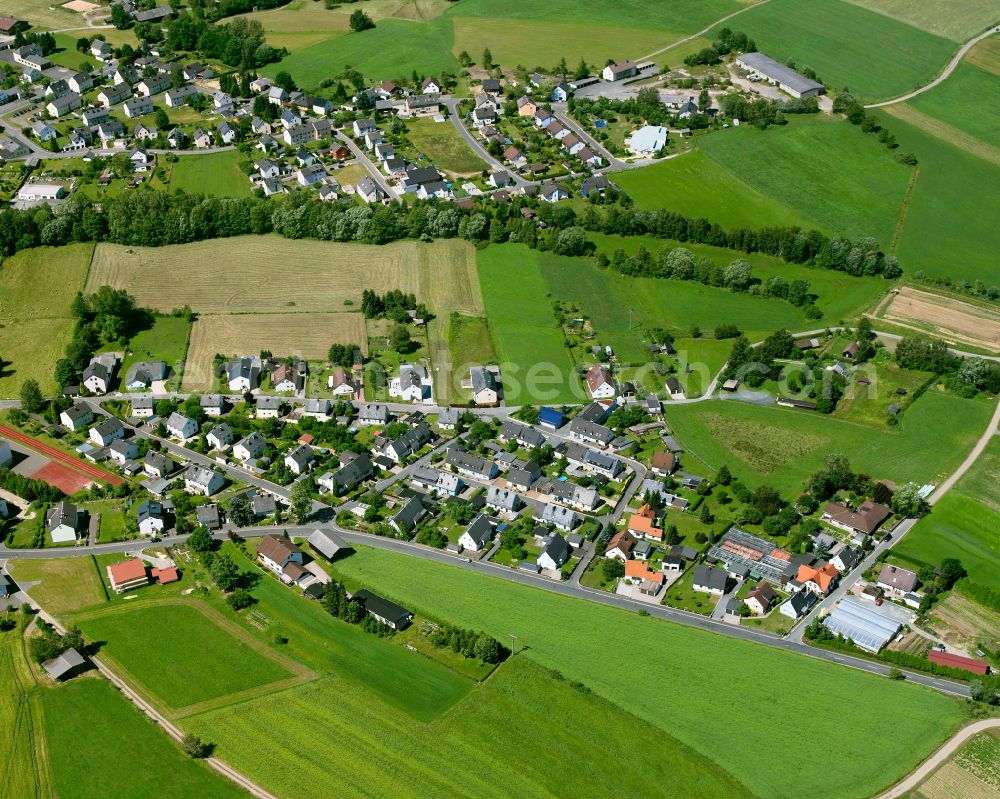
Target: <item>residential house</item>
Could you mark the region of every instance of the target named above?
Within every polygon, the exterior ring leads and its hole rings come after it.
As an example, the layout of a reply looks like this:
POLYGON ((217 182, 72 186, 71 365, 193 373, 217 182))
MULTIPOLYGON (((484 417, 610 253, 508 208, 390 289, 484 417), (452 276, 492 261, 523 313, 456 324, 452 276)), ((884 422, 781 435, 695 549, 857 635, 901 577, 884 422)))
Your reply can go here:
POLYGON ((319 478, 318 482, 320 489, 338 496, 353 490, 363 482, 373 476, 373 465, 370 456, 364 453, 359 454, 346 452, 341 454, 341 467, 335 472, 327 472, 319 478))
POLYGON ((881 568, 876 585, 893 598, 902 598, 905 594, 913 592, 918 582, 918 576, 914 572, 886 563, 881 568))
POLYGON ((458 540, 458 544, 465 550, 470 550, 477 553, 487 546, 494 539, 494 529, 488 517, 480 512, 471 522, 458 540))
POLYGON ((170 437, 176 438, 185 441, 193 437, 198 434, 199 428, 198 423, 193 419, 177 412, 173 412, 168 419, 166 423, 167 432, 170 437))
POLYGON ((644 503, 637 512, 630 516, 627 527, 628 532, 637 537, 645 538, 657 541, 662 541, 664 536, 664 531, 660 528, 656 526, 657 515, 655 510, 645 503, 644 503))
POLYGON ((53 543, 65 543, 75 541, 80 528, 83 514, 73 503, 64 500, 51 507, 46 515, 46 527, 53 543))
POLYGON ((80 403, 74 405, 60 413, 60 422, 63 426, 72 431, 77 431, 89 425, 94 420, 94 414, 90 406, 85 403, 80 403))
POLYGON ((786 617, 796 620, 809 613, 812 609, 819 601, 819 597, 815 594, 809 591, 802 591, 794 594, 779 606, 779 612, 786 617))
POLYGON ((123 110, 126 117, 132 119, 153 113, 154 107, 152 101, 149 97, 138 97, 127 100, 124 104, 123 110))
POLYGON ((660 450, 653 453, 651 468, 652 473, 657 476, 662 477, 671 475, 676 469, 678 465, 678 460, 674 453, 660 450))
POLYGON ((96 444, 101 447, 108 446, 112 443, 125 437, 125 428, 121 421, 114 417, 108 417, 99 424, 90 429, 89 438, 96 444))
POLYGON ((891 514, 891 509, 885 506, 866 499, 856 510, 840 503, 828 503, 824 508, 821 520, 846 531, 871 535, 891 514))
POLYGON ((632 558, 634 550, 638 542, 635 536, 625 529, 615 534, 610 540, 603 554, 605 557, 617 559, 625 563, 632 558))
POLYGON ((213 503, 196 506, 196 516, 198 524, 204 526, 212 531, 220 529, 222 525, 221 513, 218 505, 213 503))
POLYGON ((623 62, 610 64, 603 69, 602 74, 603 79, 608 82, 612 82, 624 80, 636 76, 639 72, 637 64, 629 59, 623 62))
POLYGON ((551 102, 566 102, 569 98, 572 90, 567 82, 563 81, 559 81, 553 88, 550 96, 551 102))
POLYGON ((167 373, 167 364, 162 361, 136 363, 127 371, 123 386, 129 390, 149 389, 154 383, 166 379, 167 373))
POLYGON ((243 462, 257 459, 261 457, 266 447, 266 440, 259 432, 253 432, 235 444, 232 451, 234 457, 243 462))
POLYGON ((797 592, 804 589, 825 596, 835 587, 839 578, 839 572, 833 564, 821 562, 814 565, 800 564, 794 578, 786 583, 786 589, 797 592))
POLYGON ((133 168, 133 172, 138 173, 144 173, 151 170, 155 162, 155 157, 142 148, 134 148, 129 153, 129 159, 133 168))
POLYGON ((586 380, 590 394, 594 400, 609 399, 616 397, 617 389, 615 381, 607 367, 596 365, 590 368, 586 374, 586 380))
POLYGON ((105 394, 109 390, 111 381, 118 363, 117 357, 111 353, 105 353, 91 359, 83 374, 83 384, 91 394, 105 394))
POLYGON ((80 107, 82 103, 81 96, 73 91, 68 93, 54 98, 47 103, 46 107, 46 111, 51 118, 59 118, 66 115, 80 107))
POLYGON ((542 474, 541 470, 537 463, 529 460, 521 466, 513 466, 506 473, 505 478, 508 485, 521 491, 528 491, 541 478, 542 474))
POLYGON ((167 106, 172 108, 184 106, 195 95, 199 93, 196 87, 189 85, 185 85, 181 87, 168 89, 164 96, 164 101, 167 106))
POLYGON ((550 524, 564 531, 569 532, 578 524, 580 518, 576 512, 568 508, 550 503, 546 503, 540 508, 536 507, 534 514, 535 519, 545 524, 550 524))
POLYGON ((260 384, 261 360, 255 356, 241 358, 235 361, 230 362, 225 365, 225 372, 229 390, 235 392, 242 392, 251 391, 258 388, 260 384))
POLYGON ((454 430, 457 425, 461 414, 457 408, 447 407, 440 410, 438 414, 436 423, 439 428, 445 430, 454 430))
POLYGON ((289 585, 301 582, 310 574, 303 569, 304 553, 297 545, 288 538, 281 536, 267 535, 261 538, 257 548, 257 554, 259 562, 276 574, 282 582, 289 585))
POLYGON ((111 86, 107 86, 97 95, 97 99, 100 104, 106 108, 110 108, 113 106, 123 102, 132 96, 132 91, 131 86, 127 83, 120 83, 111 86))
POLYGON ((410 478, 412 484, 417 487, 436 495, 451 496, 458 496, 464 484, 458 475, 429 467, 419 467, 411 473, 410 478))
POLYGON ((340 552, 351 548, 347 542, 335 533, 319 529, 315 529, 309 536, 308 541, 311 547, 329 560, 333 560, 336 555, 340 552))
POLYGON ((149 580, 145 563, 139 557, 109 565, 106 569, 112 589, 118 594, 137 588, 148 585, 149 580))
POLYGON ((315 459, 315 455, 311 447, 305 444, 300 444, 285 455, 284 462, 288 469, 295 475, 301 475, 306 473, 311 467, 315 459))
POLYGON ((522 501, 518 494, 511 490, 494 486, 487 487, 486 506, 500 513, 511 515, 516 514, 522 505, 522 501))
POLYGON ((389 415, 388 407, 381 404, 371 403, 367 403, 358 407, 358 414, 356 420, 357 424, 362 426, 383 425, 387 423, 389 415))
POLYGON ((146 454, 143 461, 143 470, 150 477, 158 479, 163 479, 168 477, 173 474, 177 467, 176 463, 164 453, 150 449, 146 454))
POLYGON ((570 193, 562 184, 554 182, 544 182, 538 188, 538 196, 540 199, 550 203, 555 203, 570 197, 570 193))
POLYGON ((223 422, 212 429, 206 437, 206 441, 211 448, 218 450, 224 450, 233 442, 235 435, 232 429, 227 423, 223 422))
POLYGON ((383 202, 387 196, 385 192, 369 175, 356 183, 355 190, 356 194, 365 202, 369 204, 383 202))
POLYGON ((206 394, 201 397, 200 402, 200 406, 206 415, 210 417, 219 417, 225 410, 225 398, 220 394, 206 394))
POLYGON ((430 372, 425 366, 418 364, 401 364, 399 368, 399 376, 390 379, 388 388, 390 397, 397 397, 403 401, 429 404, 433 403, 432 390, 432 378, 430 372))
POLYGON ((692 585, 694 590, 708 593, 714 595, 720 596, 726 593, 729 578, 726 572, 722 570, 710 567, 704 564, 700 564, 695 568, 692 585))
MULTIPOLYGON (((139 451, 137 445, 132 441, 127 441, 120 439, 111 443, 109 447, 109 458, 118 465, 122 465, 138 456, 139 451)), ((0 464, 2 464, 2 457, 0 457, 0 464)))
POLYGON ((669 134, 668 128, 662 126, 646 125, 633 132, 626 143, 628 148, 636 155, 643 156, 652 156, 659 152, 666 146, 669 134))
POLYGON ((761 582, 748 593, 744 600, 745 603, 755 615, 766 615, 779 597, 769 583, 761 582))
POLYGON ((485 481, 492 480, 498 472, 495 462, 454 447, 447 449, 445 463, 456 472, 465 476, 485 481))
POLYGON ((212 135, 208 132, 201 128, 197 128, 194 132, 192 139, 196 148, 201 149, 207 149, 212 147, 214 143, 212 135))
POLYGON ((44 142, 54 139, 58 136, 58 131, 53 127, 40 120, 33 123, 31 127, 33 135, 40 141, 44 142))
POLYGON ((324 398, 307 398, 302 408, 302 416, 314 418, 320 421, 328 421, 332 407, 331 400, 324 398))
POLYGON ((535 561, 542 570, 559 570, 565 564, 569 557, 569 547, 565 538, 560 533, 552 533, 544 538, 540 554, 535 561))
POLYGON ((140 96, 148 98, 165 91, 171 87, 171 78, 165 75, 155 76, 144 78, 136 85, 136 91, 140 96))
POLYGON ((836 555, 831 558, 831 563, 840 573, 845 574, 853 570, 863 559, 864 555, 863 550, 859 547, 849 545, 842 548, 836 555))
POLYGON ((433 95, 440 94, 442 91, 441 85, 434 77, 426 77, 421 84, 421 91, 425 94, 433 95))
POLYGON ((382 623, 395 630, 401 630, 408 626, 413 618, 413 613, 406 609, 379 596, 363 588, 355 593, 350 598, 362 603, 367 613, 382 623))
POLYGON ((342 397, 350 397, 355 393, 356 387, 353 379, 350 373, 345 369, 341 367, 336 367, 328 377, 328 387, 335 396, 342 397))
POLYGON ((612 430, 602 425, 589 421, 585 418, 581 418, 582 414, 578 414, 569 424, 569 434, 571 438, 605 447, 614 439, 615 435, 612 430))
POLYGON ((478 405, 495 405, 498 400, 498 387, 496 377, 493 371, 483 366, 475 366, 470 368, 470 375, 473 394, 473 401, 478 405))
POLYGON ((280 418, 288 407, 285 399, 281 397, 260 395, 256 398, 255 411, 255 415, 257 419, 274 418, 280 418))
POLYGON ((516 100, 518 117, 533 117, 538 109, 537 104, 527 96, 522 96, 516 100))
POLYGON ((531 450, 545 443, 545 438, 543 434, 532 427, 508 420, 502 426, 497 439, 503 443, 514 442, 525 449, 531 450))
POLYGON ((192 465, 184 474, 185 489, 188 493, 206 496, 210 496, 221 490, 225 483, 224 475, 218 470, 196 465, 192 465))
POLYGON ((419 497, 413 496, 408 500, 396 514, 392 516, 389 522, 390 526, 398 532, 404 534, 411 532, 416 525, 426 514, 426 511, 419 497))
POLYGON ((162 504, 156 501, 148 500, 141 503, 137 506, 137 518, 139 530, 142 535, 153 536, 158 534, 163 531, 165 526, 164 511, 162 504))

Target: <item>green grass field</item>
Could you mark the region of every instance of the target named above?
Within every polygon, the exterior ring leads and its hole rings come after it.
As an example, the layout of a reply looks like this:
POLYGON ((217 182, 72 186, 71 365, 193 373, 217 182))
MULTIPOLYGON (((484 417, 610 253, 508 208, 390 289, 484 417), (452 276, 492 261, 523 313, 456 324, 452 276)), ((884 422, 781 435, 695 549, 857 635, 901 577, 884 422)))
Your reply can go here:
POLYGON ((452 53, 452 27, 437 20, 429 24, 417 24, 407 21, 387 19, 378 23, 376 28, 360 33, 353 33, 330 39, 294 52, 277 64, 271 64, 259 71, 273 78, 280 71, 288 71, 299 85, 307 89, 317 87, 322 80, 333 77, 349 65, 374 80, 394 80, 408 82, 414 68, 425 75, 447 70, 457 73, 459 68, 456 58, 452 53))
MULTIPOLYGON (((617 173, 613 180, 643 209, 668 209, 688 216, 706 218, 728 229, 741 227, 788 226, 796 225, 805 229, 820 228, 821 224, 795 208, 763 193, 741 179, 731 170, 699 150, 649 166, 617 173)), ((715 135, 723 137, 740 133, 735 128, 715 135)), ((707 142, 711 137, 701 137, 696 141, 707 142)))
POLYGON ((801 797, 802 791, 801 763, 787 756, 787 738, 757 734, 813 712, 818 698, 837 710, 839 723, 823 728, 825 760, 838 779, 811 784, 810 796, 844 799, 870 796, 908 772, 954 729, 962 714, 958 704, 938 693, 743 641, 727 639, 628 612, 385 551, 363 548, 337 565, 337 570, 417 609, 505 636, 516 634, 524 656, 583 683, 595 693, 642 718, 705 755, 761 797, 801 797), (766 686, 750 712, 734 712, 733 707, 747 707, 749 683, 732 675, 767 675, 766 686), (892 736, 882 735, 872 707, 893 707, 899 717, 892 736), (628 679, 624 679, 622 660, 608 653, 642 651, 643 657, 628 657, 628 679), (720 746, 720 723, 725 725, 725 746, 720 746), (651 701, 653 697, 671 697, 671 701, 651 701))
POLYGON ((885 427, 889 418, 888 408, 892 403, 904 407, 912 393, 934 376, 930 373, 902 369, 894 362, 879 362, 875 367, 875 379, 871 385, 865 386, 852 382, 849 387, 848 395, 839 403, 834 416, 848 421, 880 427, 885 427), (909 396, 904 399, 895 394, 896 388, 905 388, 909 396))
POLYGON ((216 153, 187 156, 180 156, 171 173, 170 186, 172 190, 180 189, 187 192, 204 194, 216 196, 247 197, 252 194, 252 187, 246 176, 237 166, 241 158, 241 154, 234 150, 216 153))
MULTIPOLYGON (((841 272, 814 268, 788 263, 777 258, 757 253, 745 253, 706 245, 647 237, 624 237, 591 232, 587 237, 597 245, 597 251, 611 257, 615 249, 622 249, 629 254, 634 254, 640 245, 654 253, 662 248, 685 247, 698 256, 708 257, 723 268, 733 260, 742 259, 751 263, 754 275, 763 282, 774 276, 780 276, 787 282, 801 279, 810 283, 810 291, 818 297, 816 304, 824 313, 822 324, 852 319, 875 304, 891 285, 880 278, 851 276, 841 272)), ((755 316, 749 321, 747 330, 768 330, 767 324, 761 324, 755 316)), ((817 321, 803 319, 793 324, 805 324, 800 329, 814 329, 817 325, 817 321)), ((754 302, 753 308, 758 308, 759 298, 746 297, 745 300, 754 302)), ((676 312, 680 317, 687 308, 678 308, 676 312)), ((699 316, 704 311, 696 307, 694 314, 699 316)), ((709 328, 694 318, 690 320, 709 328)), ((801 316, 797 310, 793 309, 795 316, 801 316)))
MULTIPOLYGON (((167 794, 178 799, 227 799, 247 796, 244 792, 188 756, 158 728, 135 708, 106 680, 91 678, 79 678, 53 690, 44 691, 44 729, 50 756, 55 795, 86 799, 104 799, 109 796, 149 799, 167 794)), ((203 670, 191 671, 191 679, 211 678, 203 670)), ((162 658, 164 666, 171 659, 162 658)))
MULTIPOLYGON (((815 118, 797 118, 785 127, 761 131, 748 127, 726 131, 725 135, 705 136, 700 146, 710 157, 762 193, 815 220, 830 234, 850 237, 873 236, 886 247, 891 240, 909 180, 909 169, 894 161, 890 153, 873 137, 844 121, 815 118)), ((781 0, 771 0, 764 9, 781 0)))
POLYGON ((985 400, 965 400, 930 389, 907 409, 898 427, 879 429, 811 412, 729 401, 714 401, 695 405, 667 406, 665 415, 675 431, 675 436, 692 456, 715 470, 725 462, 736 476, 754 486, 764 481, 788 495, 799 491, 805 478, 820 467, 827 453, 840 452, 847 455, 856 471, 900 483, 911 481, 921 484, 949 475, 965 457, 988 424, 993 404, 985 400))
POLYGON ((906 104, 923 113, 977 138, 1000 151, 1000 111, 995 104, 980 102, 983 97, 995 96, 1000 90, 1000 77, 962 61, 947 80, 927 93, 915 97, 906 104))
POLYGON ((227 632, 196 606, 185 604, 162 604, 130 609, 118 608, 113 611, 82 618, 79 623, 89 640, 106 642, 101 650, 169 708, 176 710, 287 678, 291 674, 275 660, 258 652, 255 647, 227 632))
POLYGON ((583 398, 563 336, 553 314, 542 267, 549 256, 521 245, 489 246, 477 252, 477 264, 489 326, 498 360, 507 404, 519 404, 525 402, 580 402, 583 398))
POLYGON ((566 795, 639 796, 667 783, 680 795, 692 797, 749 797, 747 790, 705 760, 654 727, 548 673, 524 657, 507 664, 431 728, 392 713, 392 708, 352 690, 334 675, 297 695, 258 699, 245 707, 226 709, 190 720, 197 733, 218 742, 221 755, 280 795, 317 799, 334 794, 412 797, 512 795, 537 798, 566 795), (650 757, 623 758, 611 768, 597 767, 595 760, 603 742, 628 738, 630 746, 650 757), (279 739, 268 731, 281 729, 279 739))
POLYGON ((0 355, 4 362, 0 368, 0 397, 15 397, 25 379, 36 379, 45 394, 55 391, 53 369, 56 361, 63 356, 65 347, 72 337, 73 321, 70 315, 70 305, 76 293, 83 289, 94 249, 94 244, 76 244, 61 248, 41 247, 22 251, 4 260, 0 268, 0 355))
POLYGON ((932 4, 917 0, 850 0, 850 2, 896 19, 932 33, 961 42, 973 37, 997 21, 997 6, 990 0, 937 0, 932 4))
POLYGON ((424 117, 406 121, 407 136, 416 149, 427 157, 442 170, 454 176, 468 176, 477 175, 488 166, 470 148, 450 121, 436 122, 430 118, 424 117))
POLYGON ((975 156, 891 115, 879 114, 880 121, 896 135, 901 149, 915 153, 919 159, 918 176, 896 252, 904 269, 911 273, 919 270, 931 276, 974 281, 981 278, 987 285, 997 283, 995 252, 1000 251, 1000 228, 988 214, 970 212, 970 208, 989 208, 1000 193, 1000 166, 975 156))
POLYGON ((894 549, 900 555, 937 566, 944 557, 956 557, 963 563, 972 581, 1000 591, 1000 439, 994 438, 973 466, 949 493, 945 495, 928 516, 920 521, 894 549))
POLYGON ((56 33, 55 37, 57 49, 47 57, 54 63, 74 70, 79 70, 85 65, 89 64, 92 69, 97 60, 91 55, 89 51, 82 53, 76 50, 76 43, 79 39, 64 33, 56 33))
POLYGON ((124 376, 132 365, 137 362, 162 360, 170 367, 180 371, 179 362, 183 360, 186 353, 191 329, 191 322, 185 317, 156 316, 152 327, 135 335, 129 343, 130 352, 126 357, 119 373, 124 376))
POLYGON ((47 797, 53 795, 48 756, 43 728, 42 694, 27 660, 24 643, 19 629, 0 633, 0 695, 0 726, 5 732, 0 741, 0 774, 6 793, 13 797, 47 797))
POLYGON ((772 0, 740 16, 731 24, 754 38, 759 50, 780 61, 793 58, 798 65, 812 67, 827 84, 838 89, 847 86, 858 96, 870 99, 883 99, 906 93, 928 82, 938 74, 958 48, 954 42, 842 0, 772 0))

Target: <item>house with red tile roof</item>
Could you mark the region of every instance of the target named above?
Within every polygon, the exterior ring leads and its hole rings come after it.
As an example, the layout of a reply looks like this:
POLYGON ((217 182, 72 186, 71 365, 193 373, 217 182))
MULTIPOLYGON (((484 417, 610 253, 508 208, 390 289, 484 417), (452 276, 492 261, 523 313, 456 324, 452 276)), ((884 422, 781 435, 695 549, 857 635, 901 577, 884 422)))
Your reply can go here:
POLYGON ((107 566, 107 572, 112 588, 116 593, 121 594, 132 589, 148 585, 149 579, 147 575, 145 562, 138 558, 131 559, 107 566))
POLYGON ((663 541, 664 531, 656 526, 656 512, 647 504, 643 504, 639 511, 630 517, 627 528, 628 532, 635 536, 659 541, 663 541))
POLYGON ((794 580, 790 582, 793 590, 807 589, 822 595, 826 594, 835 586, 839 576, 839 571, 831 563, 821 563, 814 566, 801 564, 794 580))

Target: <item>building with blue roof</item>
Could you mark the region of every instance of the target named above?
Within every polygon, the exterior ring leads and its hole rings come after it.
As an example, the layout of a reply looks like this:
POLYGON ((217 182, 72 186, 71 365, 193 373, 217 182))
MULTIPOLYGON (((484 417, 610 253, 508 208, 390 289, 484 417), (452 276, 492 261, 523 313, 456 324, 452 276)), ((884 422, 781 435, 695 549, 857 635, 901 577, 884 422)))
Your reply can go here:
POLYGON ((565 423, 565 418, 562 413, 552 408, 544 407, 540 409, 539 422, 544 427, 554 430, 561 428, 565 423))

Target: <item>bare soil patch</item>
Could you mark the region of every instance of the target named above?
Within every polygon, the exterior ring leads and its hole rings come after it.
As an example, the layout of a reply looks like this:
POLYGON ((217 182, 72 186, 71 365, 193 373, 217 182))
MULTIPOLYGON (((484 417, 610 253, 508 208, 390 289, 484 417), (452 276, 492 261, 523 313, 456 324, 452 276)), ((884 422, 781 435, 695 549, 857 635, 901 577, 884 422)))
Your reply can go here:
POLYGON ((959 300, 922 291, 909 287, 902 287, 897 294, 891 295, 883 306, 875 311, 875 315, 911 329, 940 334, 944 337, 962 343, 994 351, 1000 350, 1000 312, 959 300))

